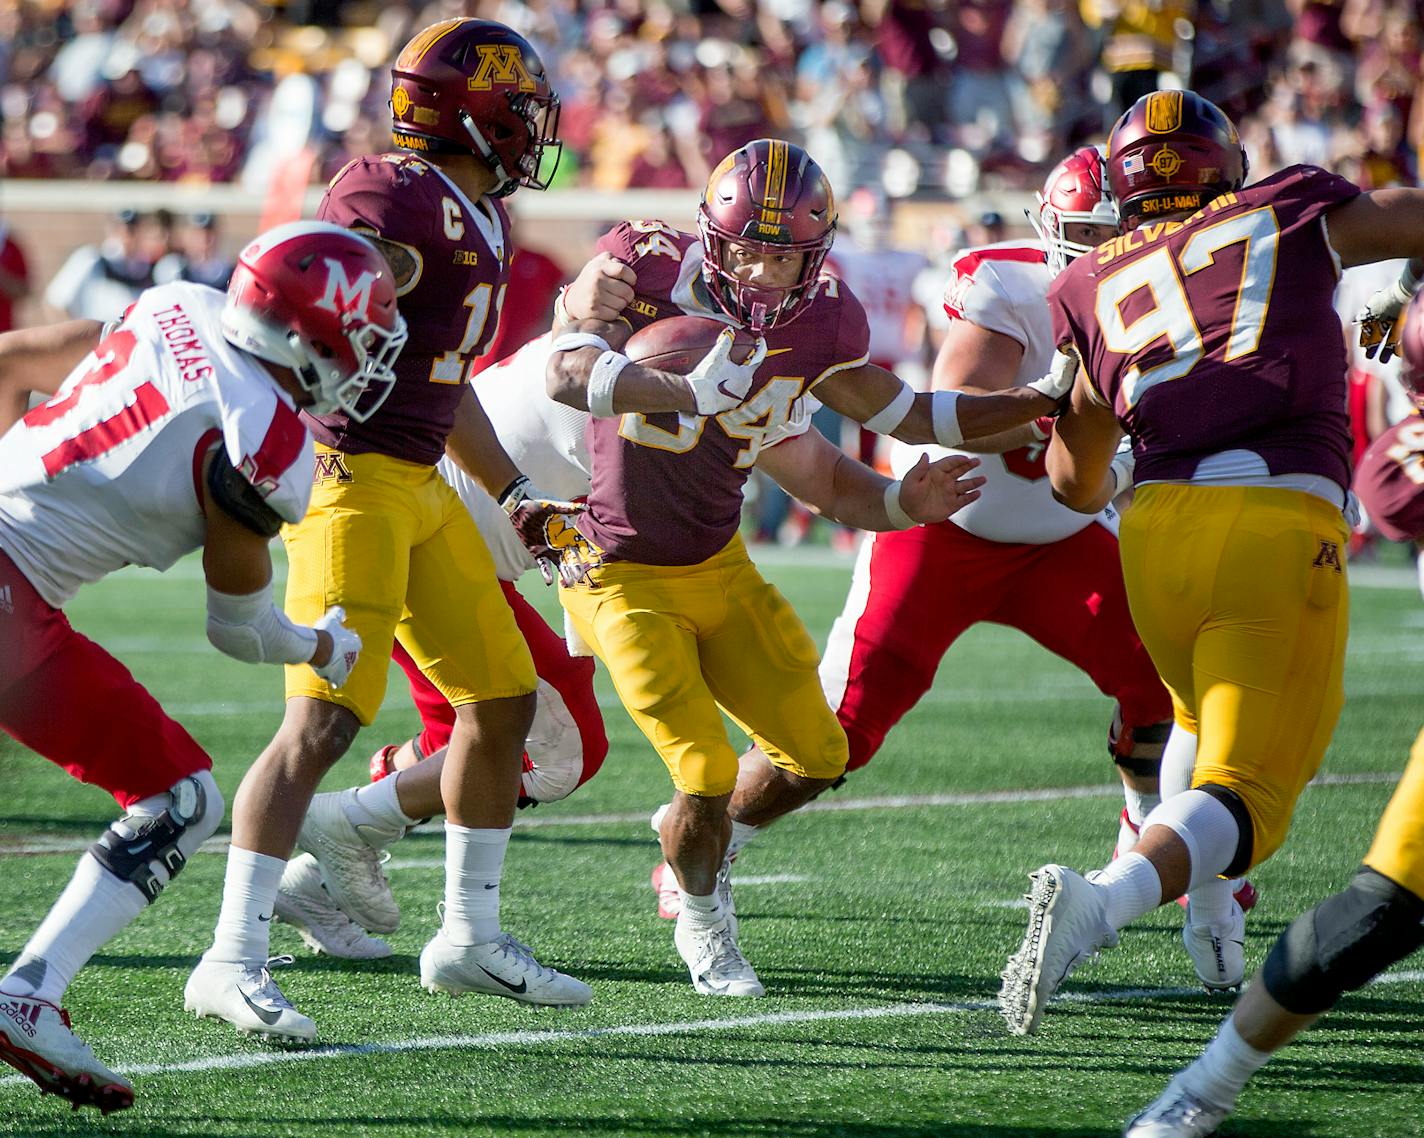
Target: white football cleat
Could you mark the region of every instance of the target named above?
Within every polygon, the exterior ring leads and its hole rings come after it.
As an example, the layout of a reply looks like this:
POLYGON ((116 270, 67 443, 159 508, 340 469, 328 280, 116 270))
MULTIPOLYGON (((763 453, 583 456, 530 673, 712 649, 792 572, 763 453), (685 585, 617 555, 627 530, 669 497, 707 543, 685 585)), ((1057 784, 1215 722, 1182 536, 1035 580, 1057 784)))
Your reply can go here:
POLYGON ((295 928, 305 943, 315 952, 351 960, 368 960, 389 957, 392 950, 384 940, 370 936, 335 905, 323 883, 318 863, 311 854, 301 854, 287 864, 274 903, 275 916, 295 928))
POLYGON ((297 1011, 281 991, 265 965, 212 961, 201 960, 187 980, 184 992, 184 1008, 199 1017, 208 1017, 226 1021, 239 1030, 280 1040, 306 1043, 314 1041, 317 1029, 313 1020, 297 1011))
POLYGON ((450 943, 442 927, 421 951, 420 972, 422 986, 432 993, 443 992, 453 996, 474 992, 506 997, 529 1004, 555 1006, 584 1006, 592 1000, 592 988, 578 980, 541 964, 529 948, 507 933, 502 933, 495 940, 471 946, 458 946, 450 943))
POLYGON ((132 1107, 135 1090, 129 1081, 100 1063, 89 1046, 73 1033, 67 1012, 47 1001, 0 991, 0 1058, 34 1082, 44 1094, 54 1093, 71 1102, 76 1110, 82 1106, 95 1106, 104 1114, 132 1107))
POLYGON ((321 875, 333 902, 356 923, 373 932, 394 932, 399 926, 400 912, 381 864, 388 856, 383 849, 367 840, 364 830, 372 830, 371 837, 383 841, 395 840, 403 835, 354 825, 348 817, 344 806, 356 796, 356 788, 340 792, 316 794, 300 828, 297 845, 314 856, 320 867, 321 875))
POLYGON ((1141 1112, 1127 1123, 1123 1132, 1124 1138, 1209 1138, 1232 1112, 1231 1108, 1223 1109, 1210 1105, 1187 1090, 1178 1077, 1172 1080, 1162 1094, 1141 1112))
POLYGON ((1105 920, 1105 902, 1093 884, 1066 867, 1048 864, 1031 875, 1032 887, 1029 896, 1029 924, 1020 949, 1009 961, 1002 974, 1003 982, 999 996, 1000 1010, 1012 1035, 1027 1035, 1035 1032, 1045 1007, 1063 981, 1079 963, 1095 955, 1099 949, 1117 945, 1118 936, 1105 920))
POLYGON ((1188 904, 1182 938, 1199 979, 1209 992, 1223 992, 1239 989, 1245 978, 1244 948, 1245 918, 1240 904, 1233 898, 1230 918, 1223 923, 1197 925, 1192 923, 1192 905, 1188 904))
POLYGON ((687 965, 695 990, 701 994, 735 997, 762 997, 766 993, 754 970, 738 946, 735 931, 726 917, 710 926, 692 923, 684 913, 678 920, 674 933, 675 945, 687 965))

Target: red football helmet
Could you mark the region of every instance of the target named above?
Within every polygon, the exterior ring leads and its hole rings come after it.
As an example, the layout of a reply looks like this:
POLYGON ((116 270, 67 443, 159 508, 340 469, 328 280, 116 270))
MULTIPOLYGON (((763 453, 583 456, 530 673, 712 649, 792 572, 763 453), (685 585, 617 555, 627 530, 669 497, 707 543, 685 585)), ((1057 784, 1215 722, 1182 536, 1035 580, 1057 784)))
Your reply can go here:
POLYGON ((1129 229, 1148 218, 1181 210, 1194 211, 1218 195, 1241 188, 1249 171, 1248 161, 1237 130, 1229 118, 1212 103, 1191 91, 1155 91, 1141 98, 1119 118, 1109 137, 1107 149, 1108 180, 1123 225, 1129 229))
POLYGON ((1413 298, 1403 314, 1399 345, 1402 359, 1399 371, 1401 383, 1414 405, 1424 412, 1424 290, 1420 290, 1413 298))
POLYGON ((1028 219, 1044 245, 1049 269, 1056 277, 1074 258, 1090 251, 1093 246, 1067 240, 1065 228, 1071 224, 1102 225, 1117 229, 1118 219, 1107 183, 1105 149, 1089 145, 1073 152, 1050 172, 1041 193, 1037 194, 1038 215, 1028 214, 1028 219))
POLYGON ((393 141, 402 148, 425 153, 473 152, 485 162, 500 181, 491 194, 503 197, 521 186, 544 190, 556 168, 561 147, 557 137, 560 101, 551 88, 538 55, 523 37, 499 22, 462 17, 433 24, 417 34, 401 51, 392 70, 393 141), (552 152, 546 177, 540 177, 546 151, 552 152))
POLYGON ((394 363, 407 339, 406 321, 399 315, 391 270, 378 248, 354 232, 325 222, 301 221, 276 227, 258 236, 241 253, 229 284, 221 320, 224 337, 238 348, 261 359, 291 369, 313 400, 307 409, 318 415, 340 410, 356 421, 365 421, 384 401, 395 381, 394 363))
POLYGON ((834 236, 837 215, 830 185, 822 170, 801 147, 781 140, 758 139, 729 154, 712 173, 698 210, 698 225, 704 252, 703 277, 714 302, 729 316, 759 332, 788 323, 805 309, 834 236), (802 253, 805 257, 797 281, 789 286, 752 285, 740 280, 723 266, 724 254, 731 243, 761 254, 802 253))

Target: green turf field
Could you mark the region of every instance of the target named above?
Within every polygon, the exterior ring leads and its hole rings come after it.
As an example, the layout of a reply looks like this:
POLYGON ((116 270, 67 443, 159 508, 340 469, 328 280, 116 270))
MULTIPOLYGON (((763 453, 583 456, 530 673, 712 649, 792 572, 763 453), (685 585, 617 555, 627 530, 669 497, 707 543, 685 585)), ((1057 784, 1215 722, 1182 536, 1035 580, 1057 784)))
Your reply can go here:
MULTIPOLYGON (((1229 1005, 1193 991, 1175 905, 1124 933, 1122 946, 1077 973, 1033 1040, 1008 1037, 993 1006, 1001 965, 1019 943, 1026 872, 1051 859, 1090 869, 1107 856, 1121 803, 1102 742, 1111 706, 1079 674, 1008 629, 978 628, 954 649, 933 691, 872 765, 816 810, 790 818, 749 848, 737 865, 743 945, 769 990, 762 1002, 716 1002, 694 995, 647 883, 657 850, 645 819, 668 789, 663 767, 617 707, 606 709, 613 749, 602 774, 570 800, 521 814, 505 869, 505 927, 596 989, 590 1008, 543 1013, 493 998, 438 999, 418 989, 415 959, 434 927, 442 845, 437 829, 401 842, 389 867, 405 916, 391 959, 358 968, 307 954, 291 929, 277 927, 273 947, 298 959, 277 974, 287 995, 318 1022, 321 1048, 284 1050, 182 1014, 181 988, 216 919, 224 858, 200 854, 163 898, 81 972, 67 999, 77 1028, 105 1060, 134 1075, 138 1097, 132 1112, 76 1115, 17 1079, 0 1080, 0 1134, 277 1135, 542 1135, 989 1136, 1110 1135, 1204 1044, 1229 1005)), ((1265 899, 1248 920, 1248 965, 1254 966, 1290 918, 1344 883, 1361 855, 1420 722, 1424 619, 1418 595, 1397 570, 1388 587, 1356 587, 1346 710, 1320 785, 1306 791, 1287 847, 1253 876, 1265 899)), ((1358 995, 1258 1076, 1223 1134, 1328 1138, 1421 1135, 1423 963, 1418 958, 1358 995)), ((204 642, 200 569, 191 558, 165 577, 129 571, 85 592, 69 609, 75 624, 114 650, 212 752, 226 795, 279 721, 281 675, 225 660, 204 642)), ((11 960, 67 878, 77 854, 113 816, 112 801, 0 738, 0 961, 11 960)), ((844 597, 848 565, 791 568, 784 556, 767 570, 822 638, 844 597)), ((375 744, 404 738, 416 723, 405 694, 394 683, 388 708, 332 774, 328 787, 357 783, 375 744)))

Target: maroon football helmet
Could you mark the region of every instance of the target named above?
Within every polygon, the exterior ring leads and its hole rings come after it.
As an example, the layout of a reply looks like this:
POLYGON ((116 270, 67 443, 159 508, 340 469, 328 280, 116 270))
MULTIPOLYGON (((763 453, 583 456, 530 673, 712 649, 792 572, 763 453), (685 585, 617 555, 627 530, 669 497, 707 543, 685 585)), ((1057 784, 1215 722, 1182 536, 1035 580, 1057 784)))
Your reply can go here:
POLYGON ((433 24, 417 34, 402 50, 392 70, 393 141, 400 147, 423 153, 473 153, 483 160, 500 181, 491 194, 503 197, 521 186, 545 190, 557 165, 560 146, 557 137, 560 102, 548 83, 543 65, 528 41, 499 22, 460 17, 433 24), (539 177, 546 151, 551 153, 546 177, 539 177))
POLYGON ((242 250, 228 287, 220 324, 227 341, 255 357, 290 369, 311 398, 309 409, 318 415, 340 410, 362 422, 377 410, 395 383, 394 364, 407 338, 406 323, 399 313, 391 271, 381 251, 359 234, 325 222, 298 221, 263 232, 242 250))
POLYGON ((1403 314, 1400 341, 1402 360, 1399 373, 1401 382, 1406 392, 1416 407, 1424 412, 1424 290, 1420 290, 1413 298, 1403 314))
POLYGON ((788 323, 804 311, 834 237, 836 216, 833 194, 823 171, 801 147, 781 140, 758 139, 729 154, 712 173, 698 211, 698 225, 704 251, 703 278, 716 305, 729 316, 759 332, 788 323), (744 283, 724 267, 724 254, 730 243, 760 254, 802 253, 805 257, 797 281, 788 287, 744 283))
POLYGON ((1122 223, 1129 229, 1147 219, 1181 210, 1194 211, 1218 195, 1241 188, 1248 173, 1248 160, 1235 126, 1216 105, 1190 91, 1156 91, 1142 97, 1120 117, 1109 136, 1107 165, 1109 182, 1122 223))
POLYGON ((1118 219, 1107 183, 1104 149, 1096 146, 1086 146, 1075 151, 1056 166, 1049 174, 1042 193, 1036 195, 1038 215, 1028 214, 1029 220, 1044 245, 1049 269, 1056 276, 1075 258, 1091 250, 1092 246, 1067 240, 1065 226, 1072 224, 1102 225, 1117 230, 1118 219))

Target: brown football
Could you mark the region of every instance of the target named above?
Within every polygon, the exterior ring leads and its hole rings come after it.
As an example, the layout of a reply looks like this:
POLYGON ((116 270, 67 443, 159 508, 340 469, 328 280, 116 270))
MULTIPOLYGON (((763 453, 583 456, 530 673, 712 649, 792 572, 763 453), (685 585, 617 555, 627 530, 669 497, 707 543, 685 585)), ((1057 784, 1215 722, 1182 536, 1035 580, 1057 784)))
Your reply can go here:
MULTIPOLYGON (((634 333, 622 350, 630 359, 644 366, 679 375, 687 375, 714 345, 720 333, 731 325, 711 317, 677 316, 659 320, 634 333)), ((736 362, 744 361, 755 347, 756 339, 746 328, 735 327, 735 338, 731 358, 736 362)))

